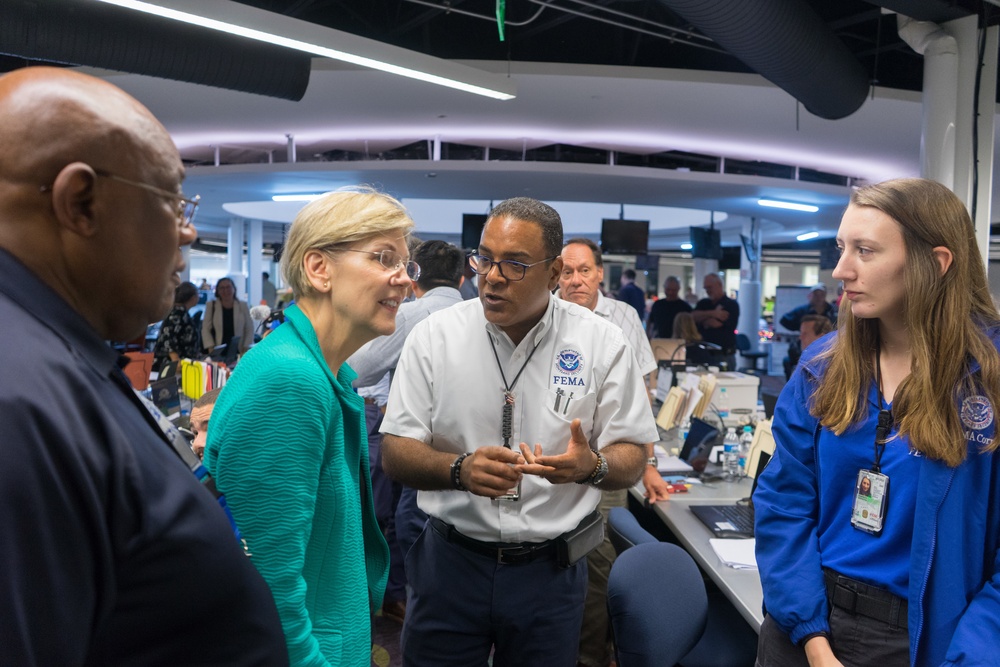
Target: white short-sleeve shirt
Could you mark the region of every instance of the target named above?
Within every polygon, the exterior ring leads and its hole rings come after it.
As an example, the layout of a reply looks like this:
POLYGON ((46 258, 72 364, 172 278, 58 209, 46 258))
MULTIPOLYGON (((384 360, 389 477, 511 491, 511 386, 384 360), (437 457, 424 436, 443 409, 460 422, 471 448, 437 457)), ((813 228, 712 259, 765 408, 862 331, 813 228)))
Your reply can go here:
POLYGON ((598 299, 594 312, 606 320, 619 327, 636 355, 640 372, 645 375, 657 369, 657 363, 647 336, 635 308, 629 304, 622 301, 610 299, 598 292, 598 299))
MULTIPOLYGON (((434 314, 415 327, 403 346, 381 432, 422 441, 441 451, 458 454, 489 445, 502 446, 501 425, 504 388, 491 340, 510 384, 537 343, 537 347, 512 390, 515 396, 511 443, 541 444, 544 454, 565 453, 572 419, 579 418, 592 447, 600 448, 617 441, 647 443, 659 439, 636 358, 625 341, 621 330, 580 306, 552 297, 542 319, 515 348, 508 335, 486 321, 480 300, 469 300, 434 314)), ((496 501, 464 492, 450 490, 418 492, 418 505, 424 511, 455 526, 463 534, 478 540, 502 542, 543 541, 572 529, 597 506, 601 493, 592 487, 573 483, 556 485, 536 476, 524 475, 519 501, 496 501)))

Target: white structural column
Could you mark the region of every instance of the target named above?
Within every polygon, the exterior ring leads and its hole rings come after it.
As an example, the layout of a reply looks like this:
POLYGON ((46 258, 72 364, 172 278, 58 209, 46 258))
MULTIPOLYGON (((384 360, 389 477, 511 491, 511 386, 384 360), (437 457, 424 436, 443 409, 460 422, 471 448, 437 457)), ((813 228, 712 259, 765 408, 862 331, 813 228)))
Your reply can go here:
POLYGON ((249 234, 247 246, 248 296, 247 302, 250 307, 259 304, 262 298, 262 279, 263 263, 262 259, 263 243, 262 220, 249 220, 249 234))
POLYGON ((228 270, 227 275, 232 278, 236 286, 238 298, 244 299, 246 295, 246 282, 243 267, 244 223, 243 218, 232 218, 229 223, 228 236, 228 270))
POLYGON ((718 273, 718 260, 699 258, 693 258, 693 277, 694 283, 693 288, 699 299, 699 300, 706 297, 703 286, 704 278, 708 273, 718 273))
POLYGON ((953 190, 973 213, 977 239, 984 264, 988 267, 989 229, 991 220, 991 195, 997 66, 998 26, 989 27, 982 36, 976 15, 939 25, 898 16, 899 35, 916 51, 924 55, 923 103, 921 137, 921 175, 940 182, 953 190), (981 35, 985 41, 981 72, 979 56, 981 35), (978 110, 976 106, 977 72, 979 89, 978 110))
POLYGON ((184 269, 179 274, 181 282, 190 281, 191 269, 191 263, 190 254, 191 250, 190 245, 181 247, 182 256, 184 263, 184 269))

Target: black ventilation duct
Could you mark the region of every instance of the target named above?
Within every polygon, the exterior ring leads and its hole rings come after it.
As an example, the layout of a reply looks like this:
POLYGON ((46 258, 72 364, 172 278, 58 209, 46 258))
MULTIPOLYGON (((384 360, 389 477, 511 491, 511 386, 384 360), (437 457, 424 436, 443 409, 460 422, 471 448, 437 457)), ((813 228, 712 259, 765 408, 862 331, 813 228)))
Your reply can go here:
POLYGON ((54 3, 4 0, 0 13, 0 53, 30 60, 78 66, 88 66, 170 79, 297 101, 302 98, 308 85, 311 62, 309 55, 284 48, 109 5, 79 1, 54 3))
POLYGON ((812 9, 801 0, 661 0, 660 2, 753 69, 800 101, 810 113, 825 119, 835 120, 848 116, 861 107, 868 92, 868 76, 863 66, 812 9))

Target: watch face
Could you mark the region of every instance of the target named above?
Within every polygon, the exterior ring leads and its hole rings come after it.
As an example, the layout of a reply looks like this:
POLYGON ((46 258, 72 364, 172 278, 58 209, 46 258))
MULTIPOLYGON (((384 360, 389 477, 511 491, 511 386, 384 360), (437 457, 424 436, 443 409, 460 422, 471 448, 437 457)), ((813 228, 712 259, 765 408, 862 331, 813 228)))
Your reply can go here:
POLYGON ((599 461, 598 468, 591 481, 592 486, 598 486, 608 474, 608 468, 607 459, 598 452, 599 461))

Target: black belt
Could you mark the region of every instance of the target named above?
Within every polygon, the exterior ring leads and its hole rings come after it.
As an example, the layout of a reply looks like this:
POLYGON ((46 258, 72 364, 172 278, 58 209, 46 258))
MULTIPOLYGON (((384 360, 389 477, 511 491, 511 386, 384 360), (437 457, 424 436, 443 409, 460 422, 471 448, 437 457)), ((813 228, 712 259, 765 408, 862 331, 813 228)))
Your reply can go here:
POLYGON ((906 629, 908 624, 908 602, 884 589, 841 575, 829 569, 824 569, 824 575, 828 597, 832 604, 850 613, 863 616, 887 623, 891 626, 906 629))
POLYGON ((434 517, 429 517, 429 523, 436 532, 448 541, 475 553, 490 557, 500 564, 511 565, 521 565, 530 563, 537 559, 554 557, 556 552, 554 539, 535 543, 528 542, 520 543, 500 543, 479 541, 468 537, 460 533, 452 526, 434 517))

